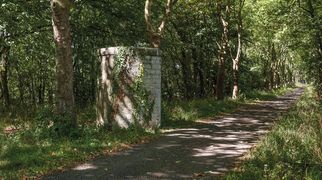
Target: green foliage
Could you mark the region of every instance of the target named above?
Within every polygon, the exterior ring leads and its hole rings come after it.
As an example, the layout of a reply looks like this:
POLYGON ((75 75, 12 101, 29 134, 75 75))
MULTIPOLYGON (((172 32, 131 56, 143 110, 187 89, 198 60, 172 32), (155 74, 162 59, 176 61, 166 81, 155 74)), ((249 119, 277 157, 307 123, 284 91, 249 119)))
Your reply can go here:
MULTIPOLYGON (((1 130, 0 135, 0 177, 7 179, 20 179, 24 177, 36 178, 55 169, 61 169, 84 161, 102 154, 107 153, 121 149, 126 148, 128 145, 138 143, 145 139, 149 139, 157 135, 146 132, 143 128, 132 127, 128 130, 115 128, 111 131, 103 128, 97 128, 93 121, 89 122, 87 118, 91 118, 93 113, 91 108, 80 114, 79 119, 82 125, 78 127, 77 132, 71 133, 70 136, 61 136, 60 132, 65 130, 65 126, 52 124, 56 117, 52 113, 50 108, 46 107, 37 113, 37 117, 33 120, 29 120, 28 124, 16 131, 5 133, 1 130)), ((1 127, 1 129, 7 126, 1 127)))
MULTIPOLYGON (((143 120, 145 125, 148 125, 152 117, 151 117, 154 105, 154 100, 151 96, 151 94, 146 88, 144 85, 142 78, 143 73, 142 75, 136 80, 135 84, 131 87, 130 88, 133 95, 133 102, 135 110, 134 117, 136 120, 138 122, 143 120)), ((142 72, 144 71, 142 67, 141 73, 142 72)))
MULTIPOLYGON (((320 89, 318 72, 320 63, 317 49, 318 39, 317 34, 321 13, 319 9, 320 2, 309 0, 301 0, 302 8, 307 8, 308 2, 313 2, 314 19, 294 1, 273 0, 260 0, 258 1, 246 1, 242 14, 244 23, 243 38, 243 50, 240 67, 240 92, 244 93, 250 90, 269 88, 269 75, 275 74, 275 86, 280 86, 294 81, 293 77, 306 78, 315 84, 320 89), (272 60, 271 44, 275 43, 276 60, 272 60)), ((179 99, 204 98, 214 95, 214 87, 216 83, 218 56, 218 49, 217 44, 221 38, 221 26, 216 13, 216 2, 211 0, 203 1, 178 1, 174 8, 162 41, 163 60, 162 65, 162 87, 163 97, 169 99, 175 98, 179 99)), ((52 36, 50 12, 50 6, 48 1, 35 1, 21 2, 17 0, 11 1, 6 0, 1 3, 0 34, 1 45, 10 45, 9 87, 11 98, 15 104, 32 105, 48 104, 52 106, 55 90, 55 76, 54 45, 51 38, 52 36)), ((144 1, 133 3, 128 0, 113 2, 105 0, 97 1, 75 1, 70 17, 73 40, 73 55, 75 78, 75 95, 78 106, 83 108, 94 103, 97 88, 98 66, 97 49, 102 47, 139 45, 146 43, 144 18, 142 14, 144 7, 144 1)), ((237 44, 237 11, 238 1, 233 1, 229 34, 231 51, 234 55, 237 44)), ((231 57, 226 64, 227 80, 225 84, 225 96, 230 96, 232 87, 231 66, 231 57)), ((162 13, 165 1, 156 0, 153 6, 154 17, 162 13)))
POLYGON ((319 179, 322 175, 322 160, 321 147, 322 133, 319 122, 322 116, 321 112, 322 108, 320 103, 314 99, 312 91, 310 88, 303 96, 296 105, 285 115, 280 118, 276 125, 270 133, 260 141, 260 142, 250 154, 250 158, 245 161, 237 171, 229 173, 224 179, 319 179))
POLYGON ((144 63, 143 62, 147 55, 146 55, 144 50, 139 50, 132 47, 117 47, 117 53, 114 57, 115 64, 113 74, 113 92, 114 104, 120 94, 125 93, 129 96, 134 107, 134 120, 137 125, 140 126, 140 122, 143 122, 143 125, 147 125, 151 119, 152 112, 154 104, 154 100, 151 96, 151 94, 146 88, 144 84, 143 79, 145 75, 144 63), (133 62, 139 64, 137 75, 131 75, 127 74, 132 70, 127 69, 131 67, 128 66, 133 62), (134 76, 130 78, 129 76, 134 76))
POLYGON ((239 98, 253 99, 256 100, 269 100, 275 98, 279 95, 282 95, 287 92, 292 90, 295 86, 291 85, 293 86, 285 86, 278 89, 268 90, 262 90, 250 91, 244 94, 241 94, 239 98))
MULTIPOLYGON (((90 152, 96 152, 113 147, 120 142, 132 142, 147 134, 134 127, 128 132, 116 129, 112 132, 97 129, 93 124, 96 115, 93 106, 97 89, 98 67, 97 49, 104 47, 141 45, 146 43, 146 28, 143 15, 144 1, 118 0, 75 1, 70 16, 73 43, 74 87, 79 117, 79 127, 71 132, 65 118, 56 115, 51 108, 54 103, 55 75, 54 45, 52 35, 50 3, 46 0, 33 1, 3 0, 0 4, 0 52, 4 46, 10 47, 8 76, 10 97, 12 106, 7 109, 2 106, 2 99, 0 98, 0 153, 0 176, 10 179, 25 175, 36 175, 61 166, 66 161, 80 161, 86 158, 90 152), (8 134, 2 132, 9 125, 19 130, 8 134)), ((167 24, 165 33, 162 40, 162 86, 163 104, 162 119, 164 127, 180 127, 184 125, 191 126, 196 119, 217 115, 223 112, 229 112, 251 99, 269 100, 279 93, 273 90, 286 85, 294 84, 295 80, 304 79, 314 84, 318 91, 322 91, 321 62, 321 0, 260 0, 246 1, 242 14, 243 18, 243 35, 242 39, 243 49, 239 71, 240 98, 236 101, 214 101, 218 62, 218 43, 222 39, 221 25, 216 8, 217 2, 212 0, 193 1, 178 1, 167 24), (266 93, 270 88, 272 92, 266 93)), ((297 153, 293 150, 281 151, 281 159, 288 160, 296 157, 300 164, 307 158, 312 158, 311 151, 295 131, 282 131, 267 142, 274 144, 276 138, 279 143, 272 155, 279 149, 286 148, 284 144, 304 153, 297 153), (283 136, 292 138, 285 140, 283 136)), ((248 164, 250 171, 245 171, 245 178, 263 177, 263 171, 257 169, 257 165, 266 171, 278 174, 269 174, 273 178, 283 176, 292 178, 293 169, 295 178, 299 177, 297 173, 302 172, 300 165, 278 163, 275 168, 270 164, 255 162, 248 164)), ((143 87, 142 81, 138 79, 130 89, 134 95, 137 119, 149 119, 149 113, 141 114, 152 110, 153 104, 149 94, 143 87)), ((231 1, 232 5, 229 34, 231 53, 235 54, 237 43, 237 1, 231 1)), ((232 57, 226 61, 225 95, 230 97, 232 86, 232 57)), ((165 0, 154 0, 152 19, 161 19, 157 16, 163 13, 165 0)), ((316 118, 298 108, 298 113, 289 118, 305 127, 300 119, 316 118)), ((133 52, 124 52, 117 60, 118 74, 122 71, 126 56, 133 52)), ((319 174, 315 173, 314 167, 307 167, 308 178, 317 179, 319 174)), ((309 143, 316 143, 304 134, 303 139, 309 143)), ((260 155, 266 161, 270 162, 268 158, 271 153, 260 155)), ((313 104, 302 105, 304 111, 310 106, 317 107, 313 104)), ((311 137, 316 135, 307 132, 311 137)), ((114 89, 120 88, 115 84, 114 89)), ((1 86, 0 97, 3 90, 1 86)))
POLYGON ((164 103, 162 107, 162 127, 167 128, 175 128, 179 127, 192 126, 197 119, 204 118, 209 118, 217 116, 223 113, 227 113, 231 112, 243 104, 243 101, 236 101, 230 100, 218 101, 211 99, 202 99, 200 100, 195 100, 182 102, 182 101, 178 102, 164 103))
POLYGON ((126 64, 129 59, 133 59, 136 58, 135 54, 133 50, 133 49, 126 47, 119 47, 117 53, 114 57, 114 61, 115 65, 113 75, 116 81, 120 81, 122 74, 123 76, 125 75, 120 73, 126 71, 126 64))
POLYGON ((79 129, 75 129, 71 123, 70 121, 71 115, 66 114, 62 115, 60 115, 55 112, 54 113, 54 108, 49 106, 45 106, 41 108, 40 108, 37 113, 35 119, 36 123, 36 127, 31 129, 33 130, 32 131, 36 130, 35 131, 34 135, 38 136, 38 139, 45 138, 58 138, 66 136, 71 138, 80 136, 79 135, 79 129))

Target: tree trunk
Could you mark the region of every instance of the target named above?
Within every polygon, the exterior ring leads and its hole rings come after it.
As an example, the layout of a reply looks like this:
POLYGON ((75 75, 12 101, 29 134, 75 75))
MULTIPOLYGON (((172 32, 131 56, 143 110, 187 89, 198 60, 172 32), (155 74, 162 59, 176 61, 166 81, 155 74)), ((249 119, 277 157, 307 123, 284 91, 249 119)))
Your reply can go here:
POLYGON ((226 17, 225 18, 222 12, 222 1, 217 2, 217 9, 219 14, 219 18, 222 24, 223 28, 222 38, 221 43, 219 49, 219 53, 218 70, 216 88, 216 95, 218 100, 223 100, 224 98, 224 91, 225 71, 225 65, 227 57, 229 46, 229 37, 228 39, 229 33, 229 29, 228 22, 230 15, 230 0, 228 0, 227 4, 225 7, 225 13, 226 17))
MULTIPOLYGON (((319 25, 319 23, 315 23, 315 20, 319 17, 318 13, 318 10, 314 8, 314 4, 313 4, 312 0, 308 0, 307 3, 308 9, 302 7, 300 3, 302 2, 300 1, 298 1, 298 3, 299 7, 308 13, 311 18, 311 20, 314 24, 315 25, 314 28, 315 29, 317 33, 316 34, 317 46, 319 55, 318 70, 318 79, 317 77, 318 83, 318 87, 317 92, 319 100, 320 99, 322 99, 322 36, 322 31, 319 25)), ((316 21, 316 22, 320 22, 318 21, 316 21)))
POLYGON ((44 102, 44 98, 46 86, 45 85, 45 80, 43 79, 38 80, 40 81, 38 87, 38 104, 43 104, 44 102))
POLYGON ((320 57, 319 68, 319 84, 317 92, 318 94, 318 98, 321 99, 322 99, 322 43, 320 43, 320 46, 319 51, 320 55, 319 59, 320 57))
POLYGON ((205 94, 205 80, 203 70, 203 55, 201 51, 199 51, 203 48, 201 46, 198 52, 198 49, 195 47, 192 48, 193 67, 193 75, 195 90, 194 89, 195 94, 198 98, 202 98, 205 94))
POLYGON ((215 97, 217 93, 216 91, 217 87, 216 82, 217 84, 217 74, 215 72, 214 70, 211 74, 211 78, 213 86, 212 84, 212 93, 215 97))
MULTIPOLYGON (((96 79, 97 79, 96 69, 97 65, 96 63, 92 63, 91 66, 91 72, 92 70, 91 77, 91 93, 90 97, 91 96, 90 100, 91 102, 95 102, 96 91, 97 87, 97 83, 96 79)), ((94 60, 93 62, 95 62, 94 60)))
MULTIPOLYGON (((318 51, 319 55, 318 70, 318 87, 317 92, 319 100, 320 99, 322 99, 322 41, 321 37, 322 35, 322 31, 320 27, 319 25, 318 27, 318 23, 315 23, 316 34, 317 46, 318 51)), ((308 3, 309 13, 313 22, 315 21, 315 19, 319 17, 319 11, 316 9, 314 9, 314 5, 312 1, 310 0, 306 3, 308 3)), ((317 22, 319 22, 318 20, 317 22)))
POLYGON ((199 61, 196 48, 194 47, 191 48, 192 65, 192 72, 193 86, 191 90, 192 92, 193 90, 193 94, 196 95, 198 94, 198 85, 197 87, 198 83, 198 61, 199 61))
POLYGON ((275 84, 275 88, 279 88, 281 84, 281 78, 279 73, 277 71, 275 74, 275 79, 276 83, 275 84))
POLYGON ((18 83, 19 94, 20 100, 20 104, 24 104, 24 88, 23 84, 24 84, 22 80, 22 79, 19 78, 18 83))
POLYGON ((53 98, 54 100, 53 95, 54 95, 52 86, 49 85, 47 91, 47 100, 49 105, 52 106, 53 104, 53 98))
POLYGON ((274 89, 275 82, 276 78, 275 74, 276 68, 276 54, 274 42, 271 47, 271 64, 270 79, 270 89, 274 89))
POLYGON ((160 48, 161 44, 161 38, 165 28, 165 26, 169 17, 171 13, 171 10, 173 6, 178 0, 167 0, 166 6, 165 7, 165 11, 163 15, 163 17, 160 24, 156 30, 154 28, 152 24, 151 13, 152 8, 152 4, 153 0, 146 0, 145 4, 144 15, 147 30, 148 34, 148 39, 151 46, 151 47, 156 48, 160 48))
POLYGON ((235 59, 233 59, 233 86, 232 99, 237 99, 238 95, 239 87, 238 80, 239 82, 239 64, 241 56, 242 50, 242 44, 241 40, 243 24, 242 23, 242 9, 244 4, 244 0, 240 0, 239 2, 238 17, 238 30, 237 28, 238 34, 238 42, 237 53, 235 59))
POLYGON ((34 77, 33 75, 29 76, 31 77, 30 80, 30 85, 29 92, 31 96, 32 101, 32 105, 36 105, 36 97, 35 92, 36 94, 35 90, 35 86, 34 77))
POLYGON ((271 66, 270 75, 269 88, 270 90, 274 89, 274 81, 275 77, 274 79, 275 72, 274 74, 275 71, 273 65, 271 66))
POLYGON ((322 99, 322 42, 321 38, 322 34, 322 30, 320 30, 317 34, 318 45, 319 61, 319 86, 317 92, 318 90, 318 98, 321 99, 322 99))
POLYGON ((181 68, 183 76, 183 79, 185 87, 184 95, 186 99, 191 99, 193 96, 193 86, 191 84, 191 71, 189 66, 189 62, 187 58, 186 52, 185 52, 184 48, 181 50, 182 54, 182 58, 179 58, 179 61, 182 67, 181 68))
POLYGON ((225 61, 223 57, 220 57, 218 67, 217 81, 216 86, 216 95, 218 100, 223 100, 224 98, 223 88, 224 86, 224 78, 226 77, 224 77, 225 61))
POLYGON ((4 47, 1 51, 1 55, 0 72, 0 80, 2 87, 1 86, 2 92, 2 96, 4 99, 5 108, 6 106, 7 108, 10 104, 10 98, 8 84, 8 68, 9 64, 8 59, 10 47, 4 47))
POLYGON ((239 79, 239 60, 235 59, 234 61, 233 59, 233 86, 232 99, 237 99, 238 95, 239 87, 238 83, 239 79))
POLYGON ((71 35, 69 21, 69 12, 71 4, 71 0, 51 0, 52 18, 52 22, 54 34, 54 40, 56 48, 56 77, 57 79, 56 110, 58 114, 67 117, 71 122, 64 122, 71 125, 71 127, 76 127, 76 118, 75 103, 73 89, 73 69, 72 56, 71 39, 71 35))
POLYGON ((199 82, 199 98, 201 98, 205 96, 206 92, 205 87, 205 82, 204 69, 203 60, 204 62, 203 57, 203 53, 201 52, 199 52, 198 70, 199 82))

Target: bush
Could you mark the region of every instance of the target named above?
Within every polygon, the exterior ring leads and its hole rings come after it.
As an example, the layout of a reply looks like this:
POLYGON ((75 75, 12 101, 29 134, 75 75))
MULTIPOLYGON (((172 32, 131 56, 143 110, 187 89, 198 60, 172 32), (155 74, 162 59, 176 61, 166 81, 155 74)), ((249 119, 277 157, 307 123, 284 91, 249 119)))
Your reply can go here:
POLYGON ((80 135, 79 133, 80 129, 76 127, 74 127, 71 121, 71 115, 66 114, 64 115, 60 115, 54 112, 53 110, 54 108, 50 106, 45 106, 41 108, 40 108, 37 113, 35 118, 36 124, 36 133, 39 137, 44 138, 57 138, 66 136, 69 137, 76 137, 80 135))

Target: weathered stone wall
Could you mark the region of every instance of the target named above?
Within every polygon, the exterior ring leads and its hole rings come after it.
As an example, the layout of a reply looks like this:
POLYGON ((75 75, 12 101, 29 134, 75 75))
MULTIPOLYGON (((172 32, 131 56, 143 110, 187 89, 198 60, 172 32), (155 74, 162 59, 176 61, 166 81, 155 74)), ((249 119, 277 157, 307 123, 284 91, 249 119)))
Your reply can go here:
POLYGON ((156 128, 160 126, 161 120, 161 58, 159 49, 151 48, 136 48, 132 47, 128 48, 120 47, 113 47, 109 48, 103 48, 99 50, 99 53, 101 62, 100 69, 100 76, 98 80, 97 105, 97 122, 101 125, 107 125, 115 124, 120 127, 127 128, 132 124, 138 124, 148 128, 156 128))

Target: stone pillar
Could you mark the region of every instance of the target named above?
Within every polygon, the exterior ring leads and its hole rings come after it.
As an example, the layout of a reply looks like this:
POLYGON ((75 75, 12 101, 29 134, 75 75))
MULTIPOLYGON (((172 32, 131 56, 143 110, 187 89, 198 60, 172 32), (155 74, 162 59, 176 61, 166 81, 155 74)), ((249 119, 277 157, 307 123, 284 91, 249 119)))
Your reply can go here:
POLYGON ((154 99, 154 104, 151 116, 151 119, 150 126, 155 127, 159 127, 161 123, 161 57, 158 51, 155 51, 155 54, 150 56, 146 56, 146 57, 143 61, 145 73, 143 80, 144 84, 146 88, 151 94, 151 95, 154 99))
POLYGON ((154 129, 159 127, 161 122, 161 63, 160 50, 153 48, 117 47, 112 47, 110 48, 103 48, 99 50, 100 60, 101 60, 100 71, 100 75, 98 81, 97 104, 97 121, 99 125, 116 125, 122 128, 127 128, 133 124, 142 126, 145 128, 150 128, 154 129))

